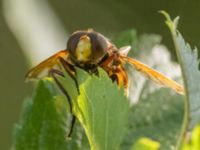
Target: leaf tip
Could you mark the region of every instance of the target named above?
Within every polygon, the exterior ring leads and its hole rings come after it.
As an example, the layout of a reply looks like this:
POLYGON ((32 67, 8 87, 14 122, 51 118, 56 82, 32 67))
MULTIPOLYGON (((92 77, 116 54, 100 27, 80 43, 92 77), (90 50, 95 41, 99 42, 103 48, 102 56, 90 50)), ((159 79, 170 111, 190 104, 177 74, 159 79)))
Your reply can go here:
POLYGON ((163 10, 159 10, 158 12, 163 15, 166 19, 170 21, 171 20, 170 16, 167 12, 163 10))

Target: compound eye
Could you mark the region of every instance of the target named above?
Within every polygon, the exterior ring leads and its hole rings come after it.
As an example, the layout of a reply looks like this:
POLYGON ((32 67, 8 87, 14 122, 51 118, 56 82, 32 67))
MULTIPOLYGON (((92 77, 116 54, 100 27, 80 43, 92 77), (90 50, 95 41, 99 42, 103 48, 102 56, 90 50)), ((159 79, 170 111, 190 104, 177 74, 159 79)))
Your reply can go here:
POLYGON ((92 45, 92 57, 93 61, 100 61, 103 56, 108 52, 106 51, 108 46, 107 41, 107 40, 104 36, 99 33, 90 33, 88 36, 90 37, 92 45))
POLYGON ((67 44, 67 50, 69 50, 70 55, 75 58, 76 56, 75 57, 76 53, 76 48, 81 36, 85 35, 87 33, 83 31, 79 31, 74 33, 69 37, 67 44))

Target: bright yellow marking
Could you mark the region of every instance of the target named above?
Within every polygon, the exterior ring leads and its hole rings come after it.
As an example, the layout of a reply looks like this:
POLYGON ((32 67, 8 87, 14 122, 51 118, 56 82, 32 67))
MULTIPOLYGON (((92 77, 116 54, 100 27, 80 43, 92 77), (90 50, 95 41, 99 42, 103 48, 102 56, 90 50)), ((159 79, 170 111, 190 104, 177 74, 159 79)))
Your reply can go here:
POLYGON ((92 47, 90 38, 86 35, 85 35, 81 37, 80 40, 77 45, 76 52, 76 56, 78 61, 88 61, 92 51, 91 48, 92 47))

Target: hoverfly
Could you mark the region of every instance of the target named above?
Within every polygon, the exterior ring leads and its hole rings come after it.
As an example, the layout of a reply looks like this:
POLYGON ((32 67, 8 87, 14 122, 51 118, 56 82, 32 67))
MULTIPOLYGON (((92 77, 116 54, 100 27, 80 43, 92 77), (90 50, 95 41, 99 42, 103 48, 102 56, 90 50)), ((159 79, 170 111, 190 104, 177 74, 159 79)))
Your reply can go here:
MULTIPOLYGON (((78 90, 78 85, 75 74, 76 72, 75 67, 78 67, 88 72, 93 73, 98 73, 97 68, 100 67, 104 69, 107 73, 110 78, 114 81, 116 81, 119 87, 124 86, 126 90, 128 87, 128 77, 127 72, 123 66, 127 63, 131 65, 138 71, 144 75, 144 76, 162 86, 167 87, 172 89, 178 93, 183 94, 185 89, 180 85, 174 81, 168 78, 162 74, 144 64, 135 59, 128 57, 127 55, 131 48, 130 46, 126 46, 119 49, 105 37, 101 34, 90 29, 83 31, 77 31, 73 33, 69 38, 67 42, 67 48, 58 52, 52 56, 45 60, 35 67, 28 72, 26 76, 27 79, 35 78, 39 78, 42 73, 46 70, 50 76, 54 78, 55 81, 59 87, 65 95, 67 97, 70 108, 70 112, 73 114, 71 101, 70 97, 66 90, 62 86, 56 77, 56 75, 64 76, 61 70, 55 68, 60 68, 57 66, 62 66, 67 71, 70 76, 75 82, 78 90)), ((73 115, 72 120, 71 128, 68 136, 70 136, 76 119, 77 118, 73 115)))

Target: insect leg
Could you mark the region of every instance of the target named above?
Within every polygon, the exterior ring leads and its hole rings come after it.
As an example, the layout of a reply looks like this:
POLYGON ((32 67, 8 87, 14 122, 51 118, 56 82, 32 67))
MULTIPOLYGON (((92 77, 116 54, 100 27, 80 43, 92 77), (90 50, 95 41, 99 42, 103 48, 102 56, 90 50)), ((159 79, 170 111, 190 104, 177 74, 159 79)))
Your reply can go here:
POLYGON ((51 75, 60 89, 67 98, 69 104, 70 112, 72 115, 72 120, 70 124, 71 124, 69 132, 67 136, 67 137, 71 137, 72 131, 73 133, 73 129, 76 119, 75 115, 73 115, 72 110, 72 104, 71 100, 72 102, 71 98, 68 93, 64 88, 60 82, 58 80, 56 76, 56 75, 60 75, 60 76, 64 77, 64 74, 60 71, 55 69, 51 69, 50 72, 51 75))
POLYGON ((72 134, 73 130, 76 120, 76 116, 74 115, 72 115, 72 117, 70 129, 68 134, 67 135, 68 138, 70 138, 72 134))
POLYGON ((55 69, 51 69, 50 71, 50 75, 51 75, 58 86, 62 92, 67 98, 69 105, 71 114, 72 112, 72 103, 71 100, 72 102, 71 98, 68 93, 64 88, 57 78, 56 75, 60 75, 60 76, 64 77, 64 74, 60 71, 55 69))
POLYGON ((71 78, 75 83, 78 93, 79 95, 80 93, 80 92, 77 79, 76 80, 75 73, 76 73, 75 70, 74 66, 69 63, 61 57, 59 57, 60 62, 65 70, 70 76, 71 78))
MULTIPOLYGON (((80 93, 80 92, 77 79, 75 77, 75 72, 76 74, 75 70, 74 66, 73 66, 66 61, 61 57, 59 57, 60 62, 65 70, 69 75, 71 78, 75 83, 78 93, 79 95, 80 93)), ((73 131, 74 126, 76 121, 76 116, 73 115, 72 118, 70 130, 67 136, 67 137, 71 137, 71 135, 73 131)))
MULTIPOLYGON (((71 135, 73 131, 74 126, 76 121, 76 117, 77 116, 73 115, 72 110, 72 104, 71 99, 69 95, 66 90, 65 90, 61 84, 55 76, 54 73, 55 73, 55 69, 53 72, 54 72, 52 76, 59 87, 63 93, 64 93, 68 100, 70 107, 70 111, 72 114, 72 118, 70 130, 67 136, 67 137, 71 137, 71 135)), ((75 84, 79 95, 80 92, 79 91, 78 82, 75 77, 75 70, 74 66, 73 66, 66 61, 61 57, 59 57, 59 60, 61 64, 65 70, 71 78, 75 83, 75 84)), ((62 76, 63 76, 65 75, 61 72, 57 70, 56 69, 56 74, 58 74, 62 76)))

